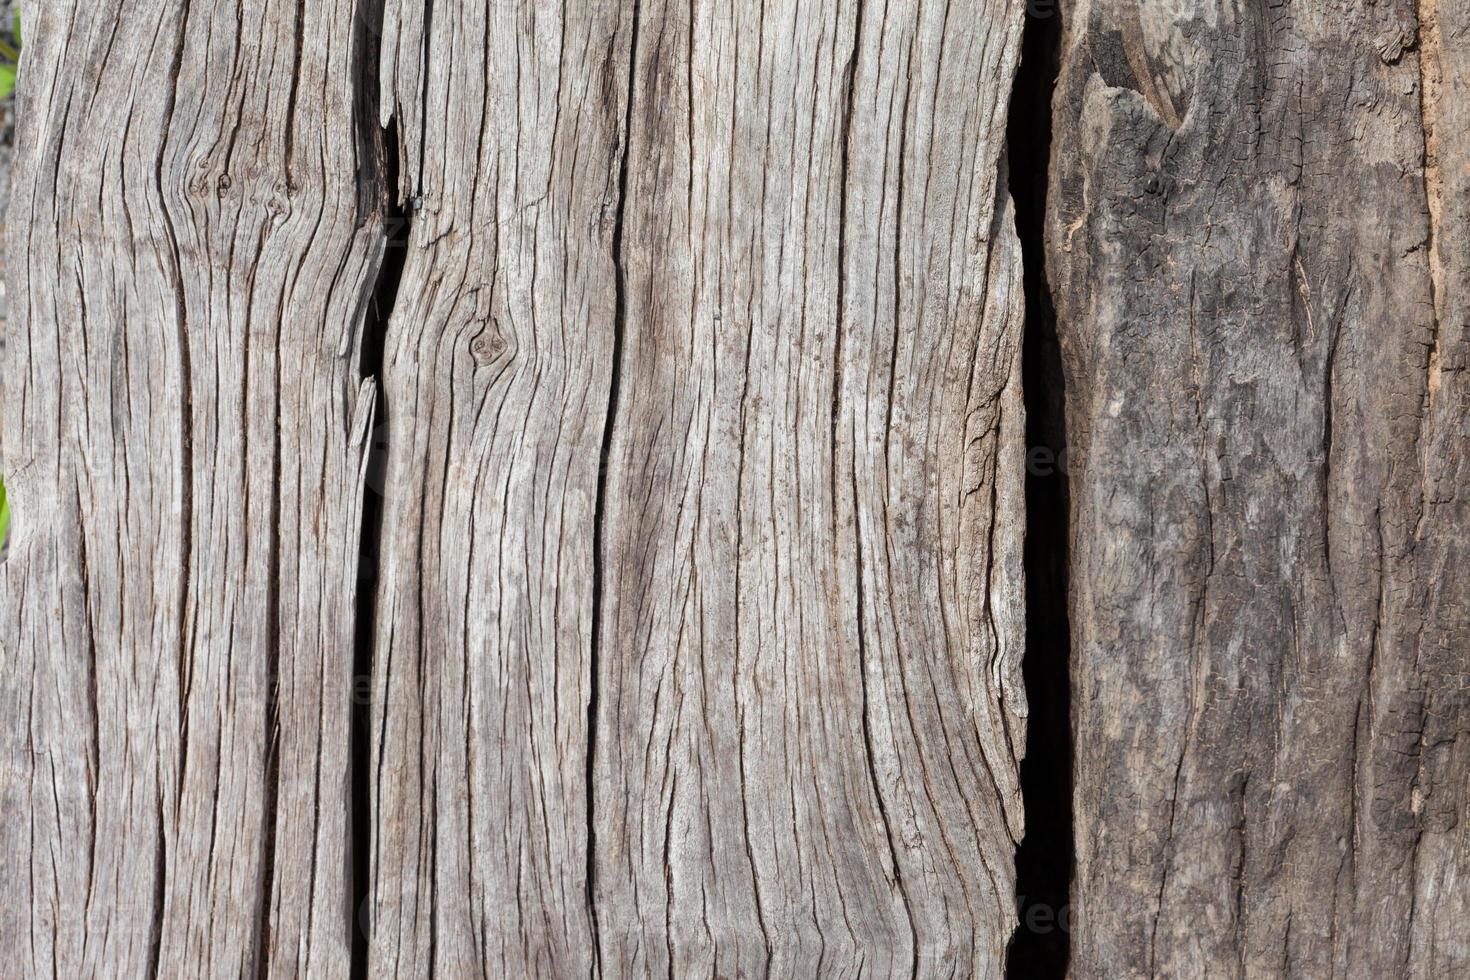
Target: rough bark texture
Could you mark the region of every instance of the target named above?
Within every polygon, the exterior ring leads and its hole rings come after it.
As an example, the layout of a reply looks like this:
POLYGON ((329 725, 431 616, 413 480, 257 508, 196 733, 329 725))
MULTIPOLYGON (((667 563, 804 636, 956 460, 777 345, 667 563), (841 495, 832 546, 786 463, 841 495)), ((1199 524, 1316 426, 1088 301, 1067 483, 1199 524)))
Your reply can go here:
POLYGON ((1074 679, 1078 818, 1073 971, 1077 976, 1453 977, 1469 972, 1470 784, 1470 584, 1465 291, 1470 171, 1464 110, 1470 42, 1464 5, 1424 3, 1137 3, 1097 0, 1067 5, 1047 256, 1065 355, 1072 458, 1074 679))
POLYGON ((350 926, 346 802, 350 680, 359 508, 373 388, 359 381, 354 350, 380 229, 361 215, 353 106, 353 3, 133 2, 82 0, 29 7, 17 187, 10 214, 11 292, 3 453, 15 517, 10 557, 0 569, 5 755, 5 948, 16 976, 346 975, 350 926))

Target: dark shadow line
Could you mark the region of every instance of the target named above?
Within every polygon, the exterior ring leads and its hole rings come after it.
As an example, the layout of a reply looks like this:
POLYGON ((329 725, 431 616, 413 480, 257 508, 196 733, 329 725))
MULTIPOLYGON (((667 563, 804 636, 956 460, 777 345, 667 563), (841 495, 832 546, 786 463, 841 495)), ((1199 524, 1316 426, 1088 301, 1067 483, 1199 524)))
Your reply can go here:
POLYGON ((379 83, 384 0, 361 0, 355 24, 360 220, 379 225, 384 244, 375 283, 365 309, 358 350, 358 378, 375 382, 374 412, 369 431, 361 513, 349 728, 349 887, 350 976, 355 980, 368 977, 372 920, 370 904, 374 826, 371 785, 371 749, 372 701, 378 588, 380 583, 389 410, 383 375, 387 332, 403 276, 411 227, 411 212, 400 197, 400 167, 403 155, 396 118, 384 129, 379 124, 382 94, 379 83))
POLYGON ((1075 861, 1072 766, 1074 753, 1071 717, 1069 594, 1069 489, 1066 472, 1066 393, 1056 319, 1045 268, 1047 199, 1052 133, 1052 100, 1060 65, 1061 22, 1055 3, 1037 1, 1028 4, 1020 66, 1011 99, 1007 140, 1008 177, 1022 250, 1026 307, 1023 347, 1023 385, 1027 414, 1026 539, 1024 556, 1027 587, 1027 633, 1023 672, 1029 707, 1025 757, 1019 770, 1027 830, 1016 854, 1018 926, 1008 950, 1007 977, 1037 980, 1066 977, 1070 958, 1069 894, 1075 861))

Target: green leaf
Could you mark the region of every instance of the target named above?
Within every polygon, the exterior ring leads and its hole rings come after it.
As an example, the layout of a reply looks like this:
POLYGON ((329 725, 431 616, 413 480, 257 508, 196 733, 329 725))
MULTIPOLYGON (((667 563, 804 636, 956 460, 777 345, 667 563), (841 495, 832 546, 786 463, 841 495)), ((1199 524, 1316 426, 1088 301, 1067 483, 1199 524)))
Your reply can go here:
POLYGON ((17 45, 22 44, 21 21, 21 14, 18 6, 14 13, 12 34, 17 45))
POLYGON ((17 70, 15 65, 7 64, 0 64, 0 99, 7 97, 15 90, 17 78, 17 70))
POLYGON ((3 476, 0 476, 0 549, 3 549, 8 540, 8 534, 10 519, 10 514, 3 476))

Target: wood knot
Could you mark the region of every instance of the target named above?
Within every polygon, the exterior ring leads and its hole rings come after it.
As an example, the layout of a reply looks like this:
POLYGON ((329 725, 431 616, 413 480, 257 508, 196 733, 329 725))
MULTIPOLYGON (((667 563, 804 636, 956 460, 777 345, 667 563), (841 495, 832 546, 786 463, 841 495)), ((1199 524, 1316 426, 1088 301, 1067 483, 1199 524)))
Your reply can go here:
POLYGON ((507 352, 509 345, 499 328, 498 320, 493 320, 471 341, 470 350, 478 366, 486 367, 501 359, 507 352))

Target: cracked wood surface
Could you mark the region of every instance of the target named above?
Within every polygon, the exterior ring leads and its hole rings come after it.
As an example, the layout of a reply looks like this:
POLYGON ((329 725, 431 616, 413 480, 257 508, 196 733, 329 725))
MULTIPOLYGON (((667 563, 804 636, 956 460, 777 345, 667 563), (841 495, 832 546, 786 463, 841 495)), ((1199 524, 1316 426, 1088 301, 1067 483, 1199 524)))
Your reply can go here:
POLYGON ((1022 831, 1016 769, 1026 713, 1019 679, 1022 408, 1019 389, 1019 252, 1000 174, 1006 100, 1018 52, 1020 8, 1000 3, 923 4, 885 11, 873 5, 645 3, 389 5, 382 102, 402 132, 403 194, 415 202, 408 261, 389 333, 384 392, 391 455, 375 660, 373 972, 385 975, 650 975, 999 976, 1014 917, 1012 850, 1022 831))
POLYGON ((1065 358, 1071 446, 1077 843, 1072 971, 1079 976, 1449 977, 1470 974, 1470 839, 1470 573, 1464 533, 1470 509, 1466 296, 1470 144, 1464 109, 1470 70, 1470 16, 1456 3, 1189 3, 1141 6, 1125 0, 1068 3, 1051 185, 1048 261, 1065 358))
POLYGON ((643 3, 634 50, 621 274, 627 302, 608 465, 595 769, 596 893, 602 966, 610 975, 999 976, 1014 909, 1013 851, 1022 826, 1016 771, 1025 722, 1020 676, 1023 411, 1019 388, 1021 275, 1014 221, 999 173, 1007 97, 1019 50, 1019 11, 1007 4, 708 6, 643 3))
MULTIPOLYGON (((1023 10, 1004 0, 725 3, 372 0, 64 0, 36 9, 23 79, 1 447, 16 517, 10 557, 0 568, 8 907, 0 932, 24 976, 346 976, 360 927, 372 976, 999 976, 1015 919, 1014 848, 1023 831, 1016 757, 1023 744, 1021 273, 1001 146, 1023 10), (349 751, 359 599, 375 595, 367 758, 349 751), (375 423, 386 433, 381 545, 369 587, 359 575, 368 448, 375 423), (362 379, 375 277, 395 292, 381 378, 362 379), (408 209, 403 270, 385 261, 392 194, 408 209), (352 880, 353 824, 369 826, 369 881, 352 880)), ((1047 235, 1070 420, 1077 860, 1072 969, 1075 976, 1456 976, 1470 971, 1466 728, 1470 725, 1470 468, 1467 427, 1470 13, 1434 0, 1323 4, 1077 0, 1067 5, 1047 235)))
POLYGON ((31 18, 16 204, 4 459, 17 517, 0 618, 5 664, 8 940, 27 975, 347 975, 358 927, 369 929, 371 975, 774 974, 997 976, 1014 922, 1012 850, 1022 831, 1015 753, 1023 741, 1018 249, 1001 174, 1005 106, 1018 49, 1021 10, 1013 4, 828 5, 462 4, 196 0, 185 4, 55 3, 31 18), (352 872, 351 723, 367 454, 375 423, 386 436, 370 717, 370 880, 358 908, 352 872), (374 278, 384 273, 390 193, 413 203, 380 379, 361 379, 374 278), (398 154, 399 188, 384 188, 383 146, 398 154))
POLYGON ((346 793, 351 659, 362 471, 373 393, 357 372, 357 327, 382 241, 352 178, 362 164, 352 120, 354 3, 69 1, 29 5, 16 191, 11 204, 4 464, 15 515, 9 559, 0 568, 5 774, 5 972, 18 976, 347 976, 350 933, 346 793))

